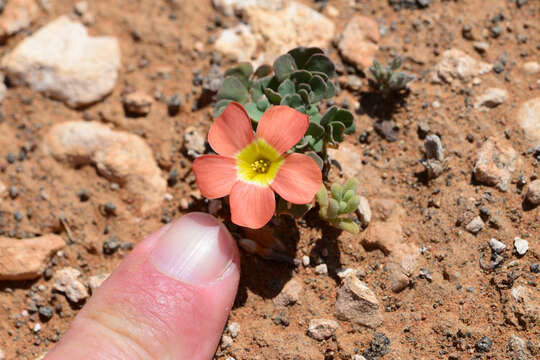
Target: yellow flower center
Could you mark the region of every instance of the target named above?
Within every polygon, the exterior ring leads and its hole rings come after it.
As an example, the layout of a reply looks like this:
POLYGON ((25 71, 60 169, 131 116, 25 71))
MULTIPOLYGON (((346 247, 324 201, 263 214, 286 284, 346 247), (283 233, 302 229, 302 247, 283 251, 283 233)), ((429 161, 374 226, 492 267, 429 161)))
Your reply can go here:
POLYGON ((251 166, 252 170, 256 172, 256 173, 263 174, 267 172, 270 164, 268 160, 264 159, 259 159, 252 163, 251 166))
POLYGON ((259 138, 254 141, 243 149, 235 156, 237 161, 237 174, 240 180, 260 186, 269 186, 273 181, 284 160, 283 156, 263 139, 259 138))

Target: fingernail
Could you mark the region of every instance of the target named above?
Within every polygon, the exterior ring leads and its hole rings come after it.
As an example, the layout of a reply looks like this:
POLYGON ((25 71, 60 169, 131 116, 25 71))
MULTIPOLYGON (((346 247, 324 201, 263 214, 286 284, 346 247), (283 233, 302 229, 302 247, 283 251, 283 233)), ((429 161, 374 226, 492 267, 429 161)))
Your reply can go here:
POLYGON ((203 213, 190 213, 175 221, 169 229, 161 237, 150 255, 150 260, 158 270, 181 281, 195 285, 201 285, 218 280, 231 265, 234 255, 235 243, 230 233, 222 223, 211 215, 203 213))

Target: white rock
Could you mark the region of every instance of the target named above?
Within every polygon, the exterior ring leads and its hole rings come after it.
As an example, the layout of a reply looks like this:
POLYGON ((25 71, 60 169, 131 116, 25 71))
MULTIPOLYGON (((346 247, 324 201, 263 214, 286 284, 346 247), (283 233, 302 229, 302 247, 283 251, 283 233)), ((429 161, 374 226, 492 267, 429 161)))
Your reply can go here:
POLYGON ((2 75, 0 75, 0 104, 3 102, 7 94, 7 88, 4 82, 4 76, 2 75))
POLYGON ((251 61, 257 49, 257 40, 249 25, 239 24, 236 26, 222 31, 217 38, 214 44, 214 48, 219 52, 239 62, 246 61, 251 61))
POLYGON ((232 322, 234 323, 229 324, 228 328, 227 328, 232 338, 236 338, 239 334, 241 328, 239 324, 236 322, 232 322))
POLYGON ((217 10, 228 16, 233 16, 237 14, 241 15, 245 9, 252 6, 264 9, 271 10, 276 10, 280 9, 283 5, 283 0, 212 0, 212 3, 217 10))
POLYGON ((105 274, 101 274, 90 276, 88 280, 88 286, 90 289, 92 294, 95 294, 96 291, 110 275, 109 273, 103 273, 105 274))
POLYGON ((518 122, 524 131, 526 139, 530 142, 532 146, 540 145, 540 96, 527 101, 521 105, 517 113, 517 118, 518 122))
POLYGON ((271 63, 279 56, 297 46, 313 46, 325 49, 330 48, 335 32, 335 26, 333 22, 323 15, 309 7, 300 3, 294 1, 290 1, 285 8, 276 11, 268 10, 257 7, 248 7, 245 12, 247 22, 252 28, 255 35, 259 37, 261 46, 265 49, 265 59, 271 63))
POLYGON ((323 263, 324 264, 320 264, 315 267, 315 273, 319 275, 326 275, 328 272, 327 265, 323 263))
POLYGON ((530 75, 534 75, 540 72, 540 65, 538 62, 532 61, 530 62, 528 62, 523 65, 523 70, 526 74, 530 75))
POLYGON ((72 302, 77 303, 89 297, 87 289, 82 282, 78 280, 80 273, 78 270, 70 267, 66 267, 59 270, 55 273, 55 281, 53 287, 56 290, 65 293, 66 297, 72 302))
POLYGON ((226 349, 233 345, 233 340, 230 336, 226 335, 223 335, 221 341, 221 347, 222 349, 226 349))
POLYGON ((493 108, 503 103, 507 100, 508 96, 508 92, 504 89, 496 88, 489 88, 485 93, 477 97, 474 107, 477 108, 484 107, 489 108, 493 108))
POLYGON ((359 220, 364 227, 368 226, 371 221, 372 215, 371 209, 367 198, 363 196, 359 196, 360 200, 357 210, 358 210, 358 215, 359 220))
POLYGON ((356 355, 353 356, 352 360, 366 360, 366 358, 364 356, 356 354, 356 355))
POLYGON ((321 341, 327 339, 333 335, 335 331, 340 325, 334 320, 322 319, 312 319, 309 324, 308 335, 316 340, 321 341))
POLYGON ((11 83, 17 85, 28 85, 33 89, 43 93, 50 97, 64 102, 71 107, 77 107, 94 103, 109 94, 113 89, 117 79, 121 61, 118 41, 112 37, 90 37, 82 24, 72 21, 66 16, 62 16, 39 30, 31 36, 22 41, 17 47, 2 59, 2 67, 11 83))
MULTIPOLYGON (((529 202, 534 205, 540 205, 540 180, 538 179, 533 181, 529 184, 527 192, 526 197, 529 202)), ((1 195, 1 190, 0 193, 1 195)))
POLYGON ((305 255, 303 256, 302 257, 302 262, 303 266, 308 267, 310 264, 310 260, 309 256, 305 255))
POLYGON ((503 252, 506 249, 506 245, 502 242, 494 238, 492 238, 489 240, 489 244, 491 248, 494 252, 499 253, 503 252))
POLYGON ((141 212, 145 213, 154 210, 160 206, 167 188, 166 181, 163 177, 150 148, 143 139, 135 135, 118 131, 113 131, 106 126, 98 123, 82 121, 78 122, 65 122, 54 125, 44 139, 43 150, 45 154, 52 155, 56 160, 61 161, 73 166, 89 164, 95 165, 99 173, 106 178, 122 185, 133 195, 141 212))
POLYGON ((433 74, 434 76, 433 80, 437 82, 441 81, 449 83, 456 79, 467 81, 471 79, 472 77, 487 73, 492 70, 492 65, 484 62, 478 61, 460 50, 456 49, 451 49, 443 52, 441 61, 435 66, 433 74))
POLYGON ((520 238, 519 237, 515 237, 514 240, 514 246, 516 250, 517 253, 521 256, 525 255, 525 254, 528 250, 529 246, 528 241, 520 238))
POLYGON ((344 279, 342 286, 338 289, 337 300, 335 304, 335 313, 337 318, 341 320, 347 320, 371 328, 376 328, 382 324, 383 319, 378 300, 373 292, 367 285, 354 276, 349 276, 344 279))
POLYGON ((197 157, 205 152, 205 139, 200 132, 200 131, 195 128, 190 126, 191 127, 186 128, 183 135, 184 147, 188 155, 193 158, 197 157))
POLYGON ((290 279, 284 286, 280 293, 275 297, 273 301, 275 305, 282 306, 287 306, 292 305, 296 303, 300 300, 300 294, 303 288, 301 283, 294 279, 290 279))
POLYGON ((41 330, 41 325, 40 323, 36 323, 33 327, 32 329, 34 333, 39 333, 41 330))
POLYGON ((426 137, 424 144, 425 153, 427 159, 431 159, 441 161, 444 159, 444 149, 441 142, 440 137, 434 134, 431 134, 426 137))
POLYGON ((484 221, 482 220, 480 216, 477 216, 471 220, 466 226, 466 230, 473 234, 476 234, 481 231, 484 226, 484 221))
POLYGON ((4 353, 0 348, 0 360, 6 360, 6 358, 4 353))

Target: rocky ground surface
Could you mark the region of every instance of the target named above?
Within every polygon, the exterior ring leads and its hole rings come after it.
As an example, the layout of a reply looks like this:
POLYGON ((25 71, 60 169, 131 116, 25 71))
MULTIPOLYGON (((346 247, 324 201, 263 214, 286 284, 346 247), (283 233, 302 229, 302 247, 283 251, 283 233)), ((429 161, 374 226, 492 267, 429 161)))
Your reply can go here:
MULTIPOLYGON (((336 101, 354 112, 357 130, 333 156, 343 166, 332 169, 331 177, 356 176, 362 193, 361 220, 367 227, 356 237, 321 224, 314 212, 298 223, 284 216, 274 220, 270 227, 295 265, 271 262, 243 253, 240 290, 215 359, 538 359, 540 355, 540 179, 540 2, 535 0, 392 0, 388 1, 168 0, 112 1, 0 0, 1 70, 5 79, 0 85, 0 359, 37 359, 58 341, 84 302, 141 238, 178 216, 192 210, 209 211, 227 221, 227 206, 202 199, 190 168, 193 158, 209 149, 204 139, 212 120, 212 103, 226 67, 245 59, 261 65, 297 45, 322 46, 337 65, 340 93, 336 101), (416 76, 408 95, 392 103, 384 102, 369 89, 365 70, 375 57, 384 64, 395 55, 403 55, 405 71, 416 76)), ((236 237, 249 236, 231 225, 236 237)))

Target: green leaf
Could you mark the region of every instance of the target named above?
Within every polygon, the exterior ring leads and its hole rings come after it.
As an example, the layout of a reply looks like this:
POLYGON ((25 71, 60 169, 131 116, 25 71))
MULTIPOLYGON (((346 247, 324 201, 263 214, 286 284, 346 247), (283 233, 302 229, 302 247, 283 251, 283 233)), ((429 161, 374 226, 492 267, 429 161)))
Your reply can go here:
POLYGON ((260 78, 265 77, 271 74, 272 70, 272 66, 268 64, 262 64, 264 65, 260 65, 256 70, 254 74, 257 78, 260 78))
POLYGON ((316 197, 317 201, 321 208, 322 207, 327 207, 328 205, 328 193, 326 188, 323 184, 318 192, 317 191, 316 197))
POLYGON ((343 185, 344 191, 347 191, 352 190, 355 194, 357 189, 358 183, 357 179, 353 177, 352 177, 347 180, 347 182, 343 185))
POLYGON ((341 201, 343 193, 343 189, 341 185, 337 183, 333 183, 331 186, 331 191, 332 197, 338 201, 341 201))
POLYGON ((217 102, 214 108, 213 114, 214 118, 215 118, 219 117, 232 100, 226 99, 222 99, 217 102))
POLYGON ((344 231, 348 232, 352 234, 358 234, 360 230, 359 226, 356 223, 349 219, 339 219, 339 221, 335 222, 335 225, 340 229, 344 231))
POLYGON ((390 62, 389 67, 392 71, 394 71, 400 68, 402 64, 402 58, 399 56, 397 56, 390 62))
POLYGON ((255 81, 254 82, 251 89, 251 93, 252 99, 256 101, 260 99, 264 94, 264 89, 265 89, 272 78, 273 77, 264 77, 266 78, 261 78, 255 81))
POLYGON ((249 88, 250 83, 249 79, 253 72, 253 68, 250 62, 243 62, 232 68, 227 70, 224 75, 226 76, 224 77, 233 76, 239 79, 243 84, 246 88, 249 88))
POLYGON ((313 77, 310 83, 310 85, 313 91, 312 103, 316 103, 322 100, 326 94, 327 88, 325 81, 319 76, 318 75, 313 77))
POLYGON ((343 201, 340 201, 339 204, 339 211, 337 211, 341 214, 346 213, 345 210, 347 207, 347 202, 343 201))
POLYGON ((326 94, 325 92, 324 98, 326 99, 333 98, 331 97, 335 96, 335 87, 332 81, 328 80, 326 83, 327 89, 326 94))
POLYGON ((343 199, 346 203, 347 202, 354 196, 355 196, 355 192, 354 191, 350 189, 346 189, 344 185, 343 191, 344 191, 343 199))
POLYGON ((313 139, 313 142, 310 142, 310 145, 314 152, 315 151, 317 153, 321 153, 324 143, 324 139, 321 139, 317 140, 313 139))
POLYGON ((252 102, 248 102, 244 107, 250 118, 252 120, 256 122, 259 122, 260 118, 261 118, 264 112, 258 109, 257 105, 252 102))
POLYGON ((281 102, 280 105, 286 105, 296 109, 300 111, 298 107, 303 106, 303 102, 301 96, 295 93, 294 94, 290 94, 283 97, 281 102))
POLYGON ((312 151, 309 151, 304 154, 312 158, 317 164, 322 171, 324 164, 324 163, 322 158, 316 153, 312 151))
POLYGON ((310 135, 311 136, 315 139, 319 139, 323 137, 325 132, 324 128, 320 125, 314 122, 310 122, 307 131, 306 130, 306 135, 310 135))
POLYGON ((291 72, 290 78, 291 80, 298 84, 303 83, 309 83, 312 77, 312 75, 309 71, 305 70, 298 70, 292 73, 291 72))
POLYGON ((309 136, 304 136, 295 146, 296 149, 300 150, 304 148, 309 145, 309 142, 311 138, 311 136, 307 135, 309 136))
POLYGON ((294 94, 296 89, 295 90, 295 86, 294 82, 289 79, 285 79, 279 86, 278 89, 278 93, 282 96, 284 96, 290 94, 294 94))
POLYGON ((305 68, 310 71, 314 71, 321 72, 325 74, 330 78, 335 75, 335 67, 331 60, 327 56, 323 54, 313 54, 307 62, 305 68))
POLYGON ((344 124, 346 134, 354 133, 355 129, 354 122, 354 118, 352 114, 352 113, 347 110, 343 109, 339 109, 335 114, 332 120, 333 121, 338 121, 344 124))
POLYGON ((238 78, 234 76, 230 76, 225 78, 222 86, 218 92, 217 97, 218 100, 226 99, 236 101, 242 104, 248 100, 249 96, 248 90, 238 78))
POLYGON ((335 199, 331 198, 328 199, 327 218, 330 219, 335 219, 338 215, 339 207, 339 203, 335 199))
POLYGON ((320 122, 321 126, 325 126, 332 121, 338 109, 336 106, 333 106, 327 110, 323 116, 320 122))
POLYGON ((257 105, 257 109, 262 112, 266 111, 271 105, 268 99, 265 95, 264 95, 260 97, 256 104, 257 105))
POLYGON ((268 99, 270 103, 274 105, 278 105, 280 104, 282 99, 280 94, 269 88, 265 88, 264 91, 264 93, 268 99))
POLYGON ((353 196, 347 203, 347 205, 345 209, 344 210, 345 213, 351 213, 355 211, 358 207, 360 202, 360 197, 358 196, 353 196))
POLYGON ((287 53, 289 54, 294 58, 296 65, 297 63, 298 68, 302 69, 306 67, 305 66, 310 57, 315 54, 324 54, 323 50, 319 48, 313 47, 305 47, 301 46, 291 50, 287 53))
POLYGON ((314 121, 318 123, 320 123, 321 116, 320 115, 317 106, 312 105, 308 107, 306 111, 306 114, 310 116, 310 121, 314 121), (316 119, 314 118, 317 116, 318 116, 316 119))
POLYGON ((309 104, 310 102, 310 98, 308 92, 304 89, 299 89, 297 92, 297 94, 301 96, 301 97, 304 102, 304 103, 309 104))
POLYGON ((278 82, 280 83, 284 80, 289 77, 290 74, 297 70, 297 68, 293 57, 289 54, 284 54, 276 59, 274 63, 274 71, 278 82))
POLYGON ((336 145, 343 141, 344 139, 343 135, 344 133, 345 128, 343 124, 344 123, 334 121, 328 124, 329 130, 330 131, 326 134, 330 137, 326 140, 331 144, 336 145))

